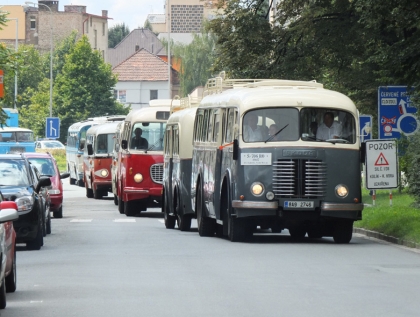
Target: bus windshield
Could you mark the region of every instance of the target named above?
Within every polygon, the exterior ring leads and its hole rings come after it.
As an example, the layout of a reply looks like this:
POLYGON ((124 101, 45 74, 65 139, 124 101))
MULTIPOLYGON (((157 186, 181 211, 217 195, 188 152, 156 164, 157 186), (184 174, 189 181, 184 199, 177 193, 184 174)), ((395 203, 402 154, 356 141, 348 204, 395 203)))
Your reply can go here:
POLYGON ((163 135, 166 127, 166 123, 160 122, 138 122, 133 125, 130 141, 130 149, 152 150, 159 151, 163 150, 163 135))
POLYGON ((355 144, 357 135, 354 116, 350 112, 326 108, 304 108, 300 110, 296 108, 269 108, 249 111, 244 115, 243 122, 243 138, 244 142, 265 142, 288 141, 295 141, 300 140, 318 142, 323 141, 355 144))
POLYGON ((110 133, 108 134, 99 134, 97 137, 96 148, 95 152, 99 154, 110 153, 113 151, 113 139, 115 134, 114 133, 110 133))
POLYGON ((15 132, 9 131, 7 132, 1 132, 0 135, 0 142, 34 142, 33 132, 25 131, 17 131, 15 132))

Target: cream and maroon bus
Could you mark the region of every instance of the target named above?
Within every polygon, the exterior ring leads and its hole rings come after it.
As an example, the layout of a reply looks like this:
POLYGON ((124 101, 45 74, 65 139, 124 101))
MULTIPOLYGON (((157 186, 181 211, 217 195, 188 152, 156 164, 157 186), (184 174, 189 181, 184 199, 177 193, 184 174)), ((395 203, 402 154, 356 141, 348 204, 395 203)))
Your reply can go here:
POLYGON ((195 117, 193 140, 191 189, 192 208, 197 218, 198 231, 201 236, 213 236, 216 232, 228 236, 231 241, 243 241, 249 239, 257 227, 271 228, 274 233, 287 228, 292 238, 303 239, 307 233, 309 238, 333 237, 335 243, 349 243, 352 237, 353 222, 361 219, 363 207, 361 193, 361 145, 358 136, 359 127, 358 112, 353 102, 343 94, 323 88, 322 84, 311 81, 269 80, 228 80, 218 77, 208 81, 205 92, 195 117))

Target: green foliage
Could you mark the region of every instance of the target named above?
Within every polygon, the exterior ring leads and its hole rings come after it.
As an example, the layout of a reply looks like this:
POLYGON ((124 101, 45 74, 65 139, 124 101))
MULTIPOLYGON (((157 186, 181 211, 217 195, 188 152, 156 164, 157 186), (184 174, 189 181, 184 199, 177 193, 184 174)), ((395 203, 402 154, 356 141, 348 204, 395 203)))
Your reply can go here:
POLYGON ((200 34, 194 34, 192 43, 188 45, 174 45, 173 48, 174 56, 181 58, 181 71, 179 75, 180 79, 180 95, 183 97, 187 95, 198 86, 204 86, 208 78, 212 77, 211 74, 211 70, 215 57, 213 52, 215 47, 215 35, 204 32, 200 34))
POLYGON ((65 63, 61 73, 57 75, 54 92, 54 115, 60 117, 61 121, 61 140, 65 139, 68 128, 72 123, 91 117, 106 115, 121 114, 127 114, 128 110, 114 100, 112 93, 112 89, 115 85, 117 81, 116 76, 112 74, 111 65, 104 62, 99 52, 93 51, 87 37, 83 36, 65 58, 65 63))
MULTIPOLYGON (((70 35, 57 44, 54 49, 53 66, 53 78, 56 78, 59 73, 61 73, 64 66, 66 57, 74 48, 76 44, 77 40, 77 31, 73 31, 70 35)), ((46 76, 49 77, 49 57, 47 58, 45 68, 46 72, 46 76)))
POLYGON ((123 40, 130 32, 129 28, 123 23, 121 24, 117 24, 110 28, 109 27, 108 36, 108 46, 109 48, 113 48, 123 40))
POLYGON ((407 148, 407 152, 406 157, 407 167, 406 172, 408 184, 409 184, 408 193, 413 196, 417 203, 420 203, 420 133, 418 132, 410 137, 410 141, 407 148))

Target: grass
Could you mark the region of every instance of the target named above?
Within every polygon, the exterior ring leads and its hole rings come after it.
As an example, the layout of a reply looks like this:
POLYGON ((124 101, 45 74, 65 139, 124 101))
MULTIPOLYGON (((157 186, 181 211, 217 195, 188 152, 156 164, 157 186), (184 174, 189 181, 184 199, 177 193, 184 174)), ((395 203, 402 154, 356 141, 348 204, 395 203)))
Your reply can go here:
POLYGON ((391 236, 420 244, 420 210, 412 197, 407 194, 404 189, 401 193, 396 189, 392 191, 392 206, 390 206, 390 199, 389 190, 377 190, 375 204, 373 207, 373 199, 368 190, 364 189, 362 193, 362 198, 364 203, 369 205, 364 207, 362 220, 356 222, 353 226, 382 233, 391 236))
POLYGON ((37 148, 36 152, 47 152, 51 154, 55 159, 57 162, 57 163, 60 173, 66 172, 67 171, 66 162, 66 153, 65 149, 46 150, 38 149, 37 148))

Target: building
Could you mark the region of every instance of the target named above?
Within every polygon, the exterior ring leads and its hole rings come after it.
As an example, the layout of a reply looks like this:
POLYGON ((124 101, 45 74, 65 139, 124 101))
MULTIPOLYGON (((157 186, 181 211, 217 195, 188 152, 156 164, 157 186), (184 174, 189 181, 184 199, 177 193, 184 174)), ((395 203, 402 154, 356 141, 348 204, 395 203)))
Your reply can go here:
POLYGON ((2 5, 0 9, 3 12, 7 12, 9 13, 7 17, 8 21, 5 22, 8 23, 4 26, 2 26, 2 30, 0 30, 0 41, 5 43, 9 46, 14 47, 17 38, 19 44, 25 44, 25 13, 23 10, 22 6, 18 5, 2 5))
MULTIPOLYGON (((38 2, 38 6, 3 6, 1 10, 10 12, 9 17, 12 18, 17 17, 19 20, 19 28, 24 34, 24 40, 19 37, 20 43, 31 44, 43 52, 49 52, 51 48, 51 40, 53 40, 53 45, 69 36, 75 29, 80 37, 86 34, 93 49, 98 50, 106 61, 108 46, 108 10, 102 10, 101 15, 90 14, 86 12, 86 6, 80 5, 64 5, 64 11, 59 11, 59 1, 53 0, 43 0, 38 2)), ((6 40, 10 43, 11 31, 12 26, 8 25, 4 30, 0 30, 0 41, 6 40)))
POLYGON ((156 55, 149 52, 143 48, 137 51, 131 56, 113 69, 113 73, 118 76, 118 81, 114 90, 114 97, 127 106, 131 105, 131 109, 137 109, 148 106, 150 100, 157 99, 165 99, 172 98, 179 93, 179 79, 177 71, 171 68, 171 91, 169 94, 168 75, 169 75, 168 64, 156 55))

